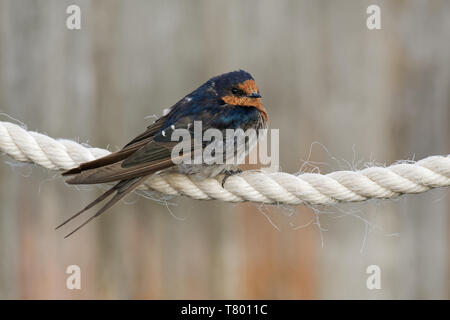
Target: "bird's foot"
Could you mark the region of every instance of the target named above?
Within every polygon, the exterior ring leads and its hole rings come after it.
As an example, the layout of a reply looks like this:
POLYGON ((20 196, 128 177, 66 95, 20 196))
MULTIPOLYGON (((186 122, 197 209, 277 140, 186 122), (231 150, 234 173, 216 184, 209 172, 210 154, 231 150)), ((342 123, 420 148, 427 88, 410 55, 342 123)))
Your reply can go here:
POLYGON ((242 173, 242 170, 239 168, 235 169, 237 170, 225 170, 224 173, 225 175, 223 179, 222 180, 222 188, 223 188, 226 181, 229 177, 234 175, 242 173))

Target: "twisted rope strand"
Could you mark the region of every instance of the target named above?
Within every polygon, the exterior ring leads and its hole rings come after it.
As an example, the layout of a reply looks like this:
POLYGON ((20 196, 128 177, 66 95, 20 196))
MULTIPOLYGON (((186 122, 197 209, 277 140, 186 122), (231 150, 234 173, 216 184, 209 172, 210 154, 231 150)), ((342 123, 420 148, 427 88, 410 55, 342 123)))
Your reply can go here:
MULTIPOLYGON (((223 188, 221 184, 222 177, 213 178, 197 181, 185 175, 172 173, 153 175, 140 189, 154 190, 169 195, 184 195, 194 199, 203 200, 215 199, 228 202, 240 202, 249 201, 268 204, 309 205, 329 205, 341 202, 365 201, 371 199, 388 199, 404 194, 425 192, 433 188, 450 186, 450 155, 445 156, 431 156, 414 163, 399 163, 386 167, 371 167, 356 171, 338 171, 327 174, 307 173, 296 175, 280 172, 269 173, 260 171, 248 171, 229 177, 223 188)), ((0 150, 18 161, 34 163, 52 170, 68 170, 82 163, 110 154, 108 150, 89 147, 68 139, 54 139, 43 134, 27 131, 18 125, 8 122, 0 122, 0 150)))

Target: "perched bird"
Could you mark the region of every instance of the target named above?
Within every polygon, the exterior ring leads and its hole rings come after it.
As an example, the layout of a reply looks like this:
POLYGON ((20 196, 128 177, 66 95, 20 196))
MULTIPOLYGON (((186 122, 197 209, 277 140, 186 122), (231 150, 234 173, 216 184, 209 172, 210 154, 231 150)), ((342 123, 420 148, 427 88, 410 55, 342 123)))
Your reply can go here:
MULTIPOLYGON (((94 215, 66 236, 68 237, 108 209, 154 174, 168 171, 188 174, 200 179, 223 174, 227 177, 234 173, 239 172, 236 164, 218 163, 209 164, 203 163, 178 163, 172 156, 173 149, 178 141, 171 141, 171 135, 175 129, 185 129, 193 133, 194 121, 202 121, 202 132, 213 128, 224 132, 228 129, 261 129, 266 128, 268 121, 268 115, 261 102, 261 95, 252 76, 246 71, 240 70, 220 75, 212 78, 171 107, 166 114, 147 127, 147 130, 132 140, 120 150, 104 157, 82 164, 75 168, 63 173, 63 176, 72 176, 66 182, 70 184, 95 184, 117 182, 114 186, 84 208, 57 227, 57 229, 100 202, 112 195, 114 196, 94 215)), ((236 152, 246 155, 257 143, 257 138, 251 141, 245 140, 246 148, 237 148, 236 152)), ((182 152, 179 157, 183 158, 192 157, 196 150, 203 150, 208 145, 203 141, 197 148, 191 147, 187 153, 182 152)))

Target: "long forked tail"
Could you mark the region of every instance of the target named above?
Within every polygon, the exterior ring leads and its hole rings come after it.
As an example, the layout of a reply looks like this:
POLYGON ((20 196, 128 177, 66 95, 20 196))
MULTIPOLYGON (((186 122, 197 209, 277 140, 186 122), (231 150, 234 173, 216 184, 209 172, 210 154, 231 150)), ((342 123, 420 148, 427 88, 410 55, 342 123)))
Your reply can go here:
POLYGON ((99 210, 92 216, 64 237, 66 238, 73 234, 80 229, 107 210, 120 200, 127 194, 135 189, 147 179, 150 175, 141 177, 125 180, 119 182, 99 197, 86 206, 85 208, 72 216, 56 227, 55 230, 65 225, 72 220, 94 206, 108 197, 115 192, 117 193, 99 210))

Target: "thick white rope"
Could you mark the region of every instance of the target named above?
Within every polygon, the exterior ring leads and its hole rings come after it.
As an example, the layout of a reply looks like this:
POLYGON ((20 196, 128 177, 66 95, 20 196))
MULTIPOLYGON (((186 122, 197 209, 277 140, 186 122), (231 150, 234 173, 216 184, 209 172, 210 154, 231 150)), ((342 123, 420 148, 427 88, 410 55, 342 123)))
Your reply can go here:
MULTIPOLYGON (((270 173, 258 171, 248 171, 228 178, 222 188, 221 183, 222 177, 200 181, 196 181, 185 175, 177 174, 154 175, 141 188, 148 189, 171 195, 183 195, 196 199, 206 200, 215 199, 230 202, 238 202, 249 201, 269 204, 308 205, 329 205, 341 202, 353 202, 374 199, 384 199, 393 198, 403 194, 424 192, 433 188, 450 186, 450 155, 445 156, 431 156, 414 163, 399 163, 386 167, 371 167, 356 171, 337 171, 325 175, 316 173, 305 173, 297 175, 280 172, 270 173)), ((110 154, 108 150, 84 146, 74 141, 65 139, 54 139, 43 134, 27 131, 20 126, 9 122, 0 122, 0 150, 18 161, 34 163, 52 170, 68 170, 82 163, 110 154)))

